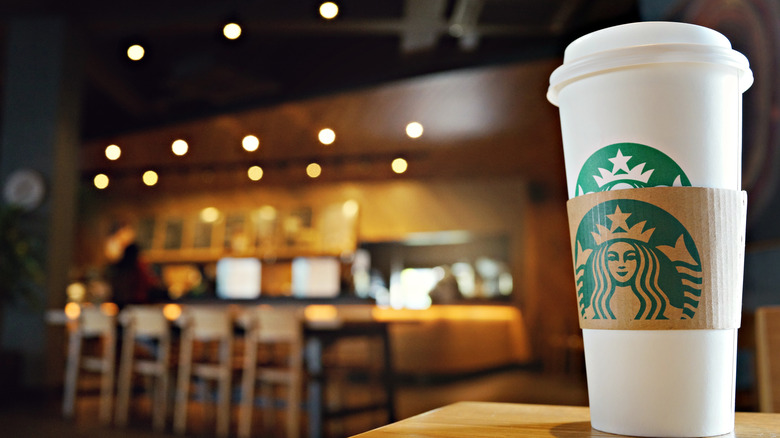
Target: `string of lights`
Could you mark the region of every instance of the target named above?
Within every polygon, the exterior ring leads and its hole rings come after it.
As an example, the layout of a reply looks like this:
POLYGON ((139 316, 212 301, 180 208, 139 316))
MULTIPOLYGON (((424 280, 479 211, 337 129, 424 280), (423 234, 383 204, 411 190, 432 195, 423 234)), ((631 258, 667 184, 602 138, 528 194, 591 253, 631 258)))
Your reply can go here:
MULTIPOLYGON (((161 174, 204 172, 246 172, 247 180, 259 181, 269 172, 298 168, 303 169, 308 177, 313 179, 321 176, 323 172, 348 163, 364 164, 369 163, 386 162, 394 174, 403 174, 408 170, 409 160, 424 154, 419 153, 401 155, 395 154, 372 154, 313 156, 271 161, 245 160, 223 163, 196 164, 184 162, 174 164, 150 166, 145 168, 107 167, 98 171, 90 170, 83 177, 91 182, 98 189, 107 189, 111 184, 112 179, 140 178, 147 187, 158 184, 161 174)), ((322 128, 316 136, 322 145, 329 148, 336 142, 336 134, 331 128, 322 128)), ((242 148, 248 152, 256 152, 260 147, 260 140, 256 135, 245 135, 241 142, 242 148)), ((171 151, 175 155, 183 158, 189 151, 189 145, 185 139, 176 139, 171 144, 171 151)), ((105 149, 105 158, 112 162, 120 160, 123 151, 118 144, 110 144, 105 149)), ((423 126, 418 122, 411 122, 404 128, 409 139, 416 139, 423 135, 423 126)))

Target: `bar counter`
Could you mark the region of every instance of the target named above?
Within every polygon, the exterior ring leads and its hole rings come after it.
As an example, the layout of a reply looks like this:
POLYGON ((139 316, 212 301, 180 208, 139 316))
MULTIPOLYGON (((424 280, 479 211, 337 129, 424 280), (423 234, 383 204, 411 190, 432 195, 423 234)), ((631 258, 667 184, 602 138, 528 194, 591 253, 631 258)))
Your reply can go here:
MULTIPOLYGON (((485 402, 459 402, 390 424, 355 436, 354 438, 392 438, 396 437, 443 438, 508 437, 610 437, 614 438, 618 436, 591 428, 588 407, 521 404, 485 402)), ((780 437, 780 414, 737 412, 735 431, 719 437, 749 438, 754 437, 780 437)))
MULTIPOLYGON (((431 376, 464 374, 513 365, 530 363, 532 359, 529 336, 525 329, 523 314, 518 308, 508 305, 436 305, 420 310, 385 308, 353 300, 308 300, 276 298, 265 300, 190 300, 167 303, 179 306, 191 306, 236 309, 249 308, 256 305, 303 306, 308 324, 323 325, 337 325, 344 322, 382 322, 390 325, 395 371, 397 375, 431 376)), ((68 319, 63 309, 49 309, 44 317, 51 325, 64 325, 68 319)))
MULTIPOLYGON (((319 304, 291 302, 277 307, 300 307, 301 327, 303 338, 307 390, 308 428, 310 437, 321 437, 325 421, 368 411, 385 411, 388 417, 378 424, 395 422, 395 383, 400 377, 411 376, 424 378, 428 376, 453 375, 463 372, 486 370, 501 366, 522 364, 530 359, 530 349, 520 310, 512 306, 484 305, 475 306, 441 305, 419 310, 395 309, 362 304, 319 304), (384 386, 384 399, 351 406, 327 406, 324 388, 329 384, 329 368, 344 368, 347 364, 329 364, 324 359, 328 350, 338 357, 339 347, 350 347, 349 340, 360 340, 368 337, 380 341, 381 355, 359 342, 359 348, 343 348, 344 355, 366 368, 381 358, 380 379, 384 386)), ((252 302, 202 302, 156 304, 143 306, 157 308, 170 321, 172 342, 178 342, 185 310, 218 310, 217 314, 225 313, 236 324, 232 334, 237 342, 246 335, 246 316, 259 304, 252 302)), ((82 307, 109 318, 104 325, 113 327, 123 314, 114 303, 104 303, 100 305, 69 303, 64 309, 48 309, 45 320, 52 325, 67 326, 70 334, 81 322, 82 307)), ((111 327, 110 346, 121 340, 122 332, 111 327)), ((68 391, 67 406, 72 406, 73 393, 68 391)), ((67 345, 80 348, 75 340, 67 345)), ((236 347, 237 358, 241 355, 240 347, 236 347)), ((270 310, 275 306, 264 304, 270 310)), ((70 411, 64 408, 67 417, 70 411)))

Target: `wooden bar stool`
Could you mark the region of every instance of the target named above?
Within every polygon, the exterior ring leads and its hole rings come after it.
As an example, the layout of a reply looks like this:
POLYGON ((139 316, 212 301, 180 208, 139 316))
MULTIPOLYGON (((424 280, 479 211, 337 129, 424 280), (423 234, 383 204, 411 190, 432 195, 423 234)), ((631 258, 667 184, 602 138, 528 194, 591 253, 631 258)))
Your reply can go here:
POLYGON ((248 310, 239 321, 247 328, 238 429, 238 437, 249 438, 255 399, 255 389, 257 382, 261 384, 265 412, 264 428, 273 424, 275 401, 273 395, 273 385, 286 385, 286 406, 287 412, 285 426, 287 438, 295 438, 299 437, 303 365, 302 311, 296 308, 260 306, 248 310), (258 358, 258 348, 266 348, 270 353, 267 362, 258 358), (275 360, 274 349, 283 349, 285 356, 282 360, 275 360))
POLYGON ((190 386, 192 377, 198 377, 205 380, 216 381, 218 385, 216 427, 217 437, 227 437, 230 427, 230 408, 233 338, 233 320, 231 312, 227 307, 212 307, 186 306, 177 322, 182 328, 174 417, 174 433, 185 434, 187 419, 187 409, 190 397, 190 386), (218 351, 216 361, 199 363, 193 355, 193 348, 196 343, 217 343, 218 351))
POLYGON ((73 418, 75 409, 75 399, 78 387, 79 375, 80 370, 100 373, 100 390, 99 419, 102 424, 109 424, 111 419, 114 379, 116 342, 115 316, 101 308, 90 306, 82 306, 72 303, 65 309, 70 318, 67 323, 68 339, 68 348, 65 371, 63 405, 62 409, 64 418, 73 418), (100 343, 99 354, 83 354, 83 344, 85 340, 94 340, 100 343))
POLYGON ((780 413, 780 306, 764 306, 758 308, 755 315, 756 333, 756 342, 757 384, 759 400, 759 411, 780 413))
POLYGON ((123 328, 123 341, 119 367, 117 401, 116 422, 117 426, 123 427, 127 425, 131 388, 132 374, 138 374, 152 378, 154 384, 152 402, 152 423, 155 431, 164 431, 167 409, 170 367, 171 329, 168 320, 164 317, 162 306, 150 305, 137 305, 124 308, 119 316, 119 321, 123 328), (136 355, 139 341, 147 343, 147 347, 155 350, 142 357, 136 355))

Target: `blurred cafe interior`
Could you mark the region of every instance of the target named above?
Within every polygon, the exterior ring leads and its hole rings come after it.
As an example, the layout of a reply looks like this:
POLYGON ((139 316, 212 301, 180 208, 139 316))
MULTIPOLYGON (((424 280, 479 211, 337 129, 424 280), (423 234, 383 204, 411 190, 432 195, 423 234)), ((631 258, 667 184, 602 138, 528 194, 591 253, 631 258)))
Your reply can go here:
POLYGON ((348 436, 457 401, 472 400, 588 405, 565 203, 567 199, 558 111, 545 97, 550 74, 561 62, 565 46, 577 37, 607 26, 637 21, 666 20, 699 24, 721 31, 749 60, 756 79, 743 101, 743 186, 749 197, 743 312, 737 375, 737 410, 761 410, 754 314, 758 307, 780 304, 780 226, 780 139, 778 135, 780 4, 777 0, 440 0, 334 1, 330 11, 319 1, 212 0, 115 2, 30 0, 2 2, 2 97, 0 175, 3 184, 0 336, 0 423, 14 425, 19 437, 43 427, 101 434, 124 429, 172 434, 256 436, 271 428, 285 435, 348 436), (285 310, 297 320, 287 352, 292 372, 274 382, 286 384, 247 401, 247 374, 262 360, 277 360, 273 349, 255 351, 268 309, 285 310), (227 366, 207 341, 184 344, 197 335, 198 310, 217 310, 229 319, 227 366), (157 354, 170 343, 161 375, 171 374, 158 406, 147 380, 135 375, 132 351, 157 354), (168 340, 132 344, 134 333, 150 328, 129 311, 141 307, 161 310, 168 340), (188 389, 181 370, 199 358, 230 370, 197 375, 197 365, 187 368, 200 392, 188 389), (109 323, 90 331, 87 316, 94 312, 109 323), (230 376, 225 406, 220 376, 230 376), (103 359, 79 362, 75 358, 91 354, 103 359), (219 397, 206 383, 218 379, 219 397))

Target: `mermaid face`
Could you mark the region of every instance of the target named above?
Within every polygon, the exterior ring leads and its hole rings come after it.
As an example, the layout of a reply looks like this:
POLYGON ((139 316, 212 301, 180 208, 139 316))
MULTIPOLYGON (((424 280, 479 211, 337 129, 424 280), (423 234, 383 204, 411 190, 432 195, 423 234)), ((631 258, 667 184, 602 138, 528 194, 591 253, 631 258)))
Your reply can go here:
POLYGON ((611 276, 619 285, 623 286, 629 283, 636 273, 638 256, 637 252, 633 246, 626 242, 614 242, 608 249, 606 254, 607 266, 611 276))

